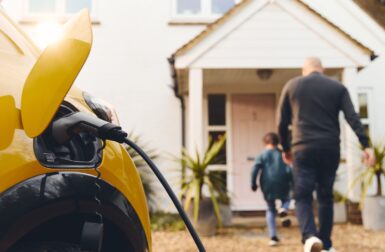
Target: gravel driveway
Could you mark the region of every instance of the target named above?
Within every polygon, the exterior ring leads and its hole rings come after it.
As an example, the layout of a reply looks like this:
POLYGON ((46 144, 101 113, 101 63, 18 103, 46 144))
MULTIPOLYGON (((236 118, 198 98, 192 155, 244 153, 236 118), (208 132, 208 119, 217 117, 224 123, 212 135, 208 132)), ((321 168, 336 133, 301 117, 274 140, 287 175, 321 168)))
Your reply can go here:
MULTIPOLYGON (((268 241, 266 230, 263 228, 231 228, 221 230, 217 236, 203 239, 207 251, 226 252, 230 252, 234 251, 245 252, 251 251, 256 252, 282 252, 303 251, 300 242, 300 236, 296 226, 291 229, 279 229, 280 237, 282 242, 280 246, 272 248, 267 245, 268 241)), ((348 225, 338 225, 334 227, 333 236, 334 246, 338 252, 385 252, 385 232, 380 232, 366 231, 360 226, 348 225)), ((192 240, 187 233, 183 231, 175 232, 162 232, 153 232, 153 252, 196 251, 192 240)))

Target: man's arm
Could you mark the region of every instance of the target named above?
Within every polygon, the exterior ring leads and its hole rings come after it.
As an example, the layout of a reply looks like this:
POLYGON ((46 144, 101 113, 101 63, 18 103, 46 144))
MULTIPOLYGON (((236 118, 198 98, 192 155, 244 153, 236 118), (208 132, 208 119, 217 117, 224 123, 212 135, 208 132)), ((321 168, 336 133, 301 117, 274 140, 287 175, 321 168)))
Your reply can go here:
POLYGON ((288 87, 290 83, 286 84, 282 92, 279 103, 278 108, 278 116, 277 120, 278 124, 278 132, 283 150, 285 152, 289 152, 290 150, 290 135, 289 126, 291 123, 291 117, 292 117, 288 91, 288 87))
POLYGON ((251 176, 251 189, 254 191, 258 190, 257 189, 257 183, 256 181, 259 173, 263 165, 262 157, 261 155, 257 157, 254 165, 252 169, 251 176))
POLYGON ((375 162, 375 158, 373 150, 370 148, 369 139, 365 132, 364 128, 360 120, 359 116, 355 111, 348 90, 344 87, 344 92, 342 96, 341 104, 341 108, 348 123, 353 130, 357 136, 361 144, 364 149, 364 161, 365 165, 369 166, 373 166, 375 162))
POLYGON ((369 139, 367 135, 366 136, 365 131, 358 114, 356 112, 352 103, 348 90, 345 87, 342 95, 341 104, 341 108, 344 114, 346 120, 357 136, 363 148, 369 148, 369 139))

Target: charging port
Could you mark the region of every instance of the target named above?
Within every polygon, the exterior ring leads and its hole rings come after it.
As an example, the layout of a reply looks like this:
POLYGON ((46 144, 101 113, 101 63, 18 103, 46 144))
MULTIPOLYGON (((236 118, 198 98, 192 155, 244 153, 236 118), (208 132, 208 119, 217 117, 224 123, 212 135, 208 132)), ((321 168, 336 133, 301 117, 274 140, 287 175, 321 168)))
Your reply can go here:
MULTIPOLYGON (((102 147, 102 143, 100 139, 89 133, 85 132, 81 132, 73 136, 70 140, 63 144, 59 144, 52 138, 52 125, 50 125, 42 134, 34 139, 34 150, 37 158, 42 165, 49 168, 94 168, 100 165, 102 157, 98 150, 102 147)), ((78 111, 77 109, 68 102, 63 102, 53 120, 54 121, 64 116, 78 111)))

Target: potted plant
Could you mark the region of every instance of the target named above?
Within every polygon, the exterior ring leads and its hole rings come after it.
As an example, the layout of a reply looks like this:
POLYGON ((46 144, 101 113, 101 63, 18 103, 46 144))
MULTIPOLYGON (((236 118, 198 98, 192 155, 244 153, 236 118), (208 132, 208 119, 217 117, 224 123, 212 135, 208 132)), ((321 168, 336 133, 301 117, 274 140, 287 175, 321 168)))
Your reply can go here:
POLYGON ((334 210, 334 216, 333 214, 334 223, 345 223, 347 220, 346 204, 345 204, 343 195, 338 191, 336 190, 333 191, 334 210))
POLYGON ((383 190, 382 179, 385 175, 384 160, 385 162, 385 145, 374 145, 373 148, 376 160, 375 164, 372 166, 367 168, 356 177, 351 186, 351 188, 355 187, 362 180, 362 188, 360 202, 360 207, 362 207, 362 212, 363 224, 366 229, 379 230, 385 230, 385 198, 383 194, 383 190), (375 184, 376 186, 375 194, 369 195, 368 190, 374 186, 375 184))
POLYGON ((222 220, 220 212, 218 198, 226 197, 227 191, 222 178, 217 174, 209 171, 208 167, 213 161, 221 150, 225 143, 225 135, 213 142, 210 138, 208 148, 201 157, 198 150, 195 151, 194 155, 190 155, 186 150, 182 150, 182 156, 178 160, 186 169, 186 176, 183 182, 181 193, 184 200, 184 207, 185 209, 192 219, 199 234, 206 236, 215 235, 217 226, 222 226, 222 220), (203 190, 204 189, 208 191, 208 196, 204 195, 203 190))

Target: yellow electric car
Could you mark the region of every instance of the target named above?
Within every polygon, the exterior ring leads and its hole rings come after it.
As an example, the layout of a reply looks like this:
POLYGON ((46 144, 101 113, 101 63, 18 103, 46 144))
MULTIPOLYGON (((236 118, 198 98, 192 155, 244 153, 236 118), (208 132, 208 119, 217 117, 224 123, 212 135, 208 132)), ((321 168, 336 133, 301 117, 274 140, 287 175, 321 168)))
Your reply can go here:
POLYGON ((121 144, 108 140, 104 141, 89 130, 73 131, 71 137, 62 142, 53 139, 53 122, 77 112, 117 124, 117 119, 114 110, 101 101, 74 87, 71 87, 88 56, 92 43, 92 32, 88 11, 83 11, 71 19, 65 26, 61 38, 47 47, 44 51, 39 50, 35 45, 23 32, 0 8, 0 252, 9 251, 29 251, 84 251, 93 246, 98 250, 110 252, 129 251, 151 251, 151 235, 148 211, 142 185, 135 165, 121 144), (100 233, 96 224, 103 223, 103 229, 100 233), (103 243, 93 245, 95 237, 103 243))

